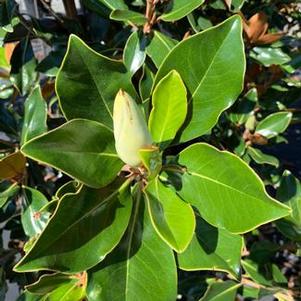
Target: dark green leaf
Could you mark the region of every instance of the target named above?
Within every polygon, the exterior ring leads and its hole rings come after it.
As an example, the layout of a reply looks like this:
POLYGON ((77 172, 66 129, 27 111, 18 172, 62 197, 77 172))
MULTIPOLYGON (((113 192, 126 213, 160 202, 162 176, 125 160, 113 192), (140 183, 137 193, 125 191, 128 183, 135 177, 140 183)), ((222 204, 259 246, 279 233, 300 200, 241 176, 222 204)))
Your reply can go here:
POLYGON ((115 150, 113 133, 105 126, 97 122, 83 119, 74 119, 53 130, 31 140, 22 147, 22 152, 27 156, 33 159, 50 165, 60 170, 84 183, 89 186, 97 188, 105 186, 113 180, 123 164, 116 154, 115 150))
POLYGON ((19 185, 18 187, 17 183, 15 183, 11 185, 3 191, 0 192, 0 208, 2 208, 6 203, 9 199, 16 195, 16 194, 19 190, 19 185))
POLYGON ((182 188, 179 192, 183 199, 195 206, 206 221, 219 228, 224 228, 233 233, 242 233, 247 232, 261 225, 288 215, 290 211, 288 207, 280 203, 268 196, 260 179, 248 165, 230 152, 222 152, 207 144, 201 143, 197 143, 187 148, 180 153, 179 162, 186 170, 182 177, 182 188))
POLYGON ((240 261, 243 242, 242 237, 238 235, 232 234, 225 230, 216 228, 207 223, 207 222, 199 217, 197 217, 197 225, 195 234, 190 244, 184 253, 178 255, 179 268, 189 271, 205 270, 223 271, 229 273, 236 278, 238 278, 240 271, 240 261))
POLYGON ((291 59, 290 57, 279 48, 265 47, 254 47, 250 53, 250 57, 256 60, 262 64, 267 67, 273 65, 282 65, 290 61, 291 59))
POLYGON ((186 121, 186 127, 183 131, 180 141, 186 141, 206 133, 215 125, 221 112, 232 105, 238 96, 242 89, 245 69, 245 61, 244 48, 242 38, 242 26, 240 17, 233 16, 221 24, 193 36, 179 43, 169 54, 164 61, 159 70, 156 77, 156 84, 167 74, 174 69, 178 71, 187 88, 190 95, 188 117, 186 121))
POLYGON ((25 102, 24 107, 25 112, 24 113, 24 118, 22 130, 21 140, 21 144, 23 144, 31 139, 44 133, 47 131, 46 119, 47 117, 47 105, 41 93, 40 87, 38 85, 32 92, 25 102))
POLYGON ((118 247, 100 264, 89 272, 88 297, 89 301, 117 301, 121 300, 134 301, 140 300, 147 301, 157 301, 176 300, 177 293, 176 266, 172 250, 158 237, 151 224, 150 219, 142 201, 136 200, 134 206, 130 223, 128 229, 118 247))
POLYGON ((72 34, 69 40, 68 49, 57 77, 56 84, 56 88, 60 102, 61 107, 67 119, 80 118, 84 118, 101 122, 105 125, 112 128, 112 112, 114 99, 117 93, 121 88, 132 95, 136 95, 131 83, 131 75, 120 61, 113 60, 99 54, 87 46, 84 42, 72 34))
POLYGON ((17 272, 47 269, 69 272, 69 273, 82 271, 91 267, 103 260, 108 253, 117 245, 127 227, 130 216, 132 204, 128 186, 117 189, 115 183, 107 187, 98 190, 89 188, 84 186, 75 194, 67 194, 62 198, 56 211, 43 232, 28 253, 22 259, 15 268, 17 272))

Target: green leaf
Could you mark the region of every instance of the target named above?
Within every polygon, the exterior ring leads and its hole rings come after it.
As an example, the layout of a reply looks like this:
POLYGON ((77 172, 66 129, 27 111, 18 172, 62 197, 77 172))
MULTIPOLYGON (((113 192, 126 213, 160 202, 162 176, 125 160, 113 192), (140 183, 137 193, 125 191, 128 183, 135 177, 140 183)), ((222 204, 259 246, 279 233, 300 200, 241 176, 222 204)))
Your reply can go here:
POLYGON ((68 47, 66 54, 56 80, 56 88, 62 110, 67 119, 82 118, 98 121, 111 128, 112 128, 112 112, 114 99, 117 93, 121 88, 132 95, 136 95, 131 82, 131 74, 127 71, 122 62, 116 61, 99 54, 87 46, 84 42, 74 35, 71 35, 69 40, 68 47))
POLYGON ((0 160, 0 180, 15 178, 21 178, 23 174, 25 169, 26 159, 22 154, 22 153, 18 151, 16 152, 11 154, 7 156, 0 160))
POLYGON ((72 275, 57 273, 53 273, 55 274, 45 274, 40 277, 36 282, 27 286, 26 285, 26 290, 34 294, 41 295, 48 294, 62 285, 72 282, 72 280, 76 280, 76 278, 72 275))
POLYGON ((178 255, 179 267, 183 270, 189 271, 204 270, 224 271, 231 274, 233 277, 238 278, 240 273, 240 261, 243 242, 242 237, 236 234, 232 234, 225 230, 216 228, 207 223, 206 221, 199 217, 196 218, 197 224, 195 234, 190 244, 184 253, 178 255))
POLYGON ((24 114, 24 118, 21 137, 21 144, 23 144, 29 140, 46 132, 47 132, 46 117, 47 119, 47 105, 45 101, 42 96, 40 87, 39 86, 34 89, 30 95, 26 100, 24 106, 25 113, 24 114))
POLYGON ((5 53, 5 49, 4 47, 0 47, 0 66, 1 68, 8 69, 10 66, 9 62, 7 61, 5 53))
POLYGON ((143 37, 140 39, 138 31, 134 31, 129 37, 125 46, 123 57, 124 63, 125 65, 132 75, 134 75, 143 64, 145 60, 146 55, 145 50, 145 45, 143 45, 143 37))
POLYGON ((139 82, 139 92, 140 96, 143 101, 146 100, 150 97, 154 79, 154 75, 150 69, 145 65, 144 64, 143 70, 143 74, 139 82))
POLYGON ((157 177, 156 179, 150 182, 146 188, 145 193, 145 198, 147 202, 148 208, 152 223, 159 236, 173 249, 178 253, 182 253, 187 247, 192 239, 195 228, 195 218, 194 213, 190 205, 181 200, 174 191, 162 184, 157 177))
POLYGON ((152 60, 156 66, 158 69, 162 63, 171 50, 173 49, 178 42, 165 35, 158 31, 154 31, 153 37, 152 38, 146 49, 147 54, 152 60))
POLYGON ((106 259, 96 267, 91 270, 88 277, 89 281, 87 292, 89 301, 117 301, 121 300, 134 301, 140 300, 147 301, 157 301, 176 300, 177 294, 177 281, 176 266, 172 250, 159 238, 154 230, 147 212, 144 207, 142 200, 136 200, 134 206, 130 223, 128 229, 120 243, 106 259))
POLYGON ((183 0, 174 0, 169 3, 168 9, 165 13, 160 16, 160 19, 167 22, 172 22, 180 19, 184 17, 204 3, 204 0, 189 0, 191 1, 183 0))
POLYGON ((124 10, 128 9, 127 5, 125 4, 123 0, 97 0, 101 3, 108 7, 109 9, 114 10, 121 9, 119 10, 124 10))
POLYGON ((157 143, 162 143, 165 147, 173 140, 177 132, 185 120, 187 112, 187 94, 185 86, 182 81, 180 75, 176 71, 172 70, 159 82, 154 91, 152 98, 152 110, 149 119, 149 127, 153 140, 157 143))
POLYGON ((82 271, 91 267, 103 260, 108 253, 117 245, 126 229, 129 221, 132 204, 128 186, 116 188, 116 182, 109 186, 98 190, 89 188, 84 186, 75 194, 66 194, 61 200, 57 209, 43 232, 30 250, 15 267, 16 271, 20 272, 44 269, 56 270, 64 272, 73 273, 82 271))
POLYGON ((292 117, 292 113, 290 112, 277 112, 279 113, 275 113, 268 116, 257 124, 255 133, 259 134, 266 137, 267 139, 272 138, 285 131, 289 125, 291 121, 292 117))
POLYGON ((240 159, 231 153, 218 150, 208 144, 198 143, 187 148, 180 153, 179 158, 179 163, 186 168, 182 178, 182 189, 178 192, 182 198, 196 207, 204 219, 211 224, 219 228, 224 228, 233 233, 242 233, 247 232, 261 225, 288 215, 290 212, 289 208, 273 199, 265 192, 264 186, 260 179, 248 165, 240 159))
POLYGON ((250 57, 254 59, 262 64, 267 67, 271 66, 272 65, 282 65, 290 61, 291 59, 290 57, 279 48, 265 47, 254 47, 250 53, 250 57))
POLYGON ((273 284, 271 280, 266 278, 266 276, 262 273, 264 272, 260 269, 260 265, 250 260, 246 259, 247 260, 242 260, 242 265, 247 274, 253 280, 258 283, 266 286, 270 286, 273 284))
POLYGON ((3 191, 0 192, 0 208, 1 208, 5 205, 8 200, 16 195, 20 188, 17 183, 15 183, 11 185, 3 191))
POLYGON ((43 162, 54 167, 75 178, 89 186, 96 188, 105 186, 113 180, 123 164, 116 154, 115 150, 113 133, 105 126, 95 121, 80 119, 74 119, 53 130, 33 139, 24 145, 21 150, 26 156, 38 161, 43 162))
POLYGON ((167 74, 174 69, 179 73, 187 88, 190 95, 188 117, 186 121, 186 127, 183 131, 180 141, 186 141, 197 137, 206 133, 214 126, 223 110, 231 106, 241 92, 243 85, 243 80, 245 69, 245 60, 244 47, 242 39, 242 25, 240 17, 233 16, 221 24, 204 31, 189 38, 181 42, 171 51, 162 64, 156 76, 156 84, 167 74))
POLYGON ((250 116, 252 116, 254 108, 255 108, 256 104, 258 101, 258 95, 257 90, 256 88, 252 88, 245 94, 243 98, 236 103, 231 109, 231 113, 229 115, 230 120, 235 123, 239 125, 246 123, 250 116))
POLYGON ((162 155, 158 147, 154 146, 151 147, 142 149, 139 150, 139 155, 143 164, 143 165, 146 169, 148 173, 147 176, 148 180, 150 180, 154 178, 158 175, 161 170, 162 166, 162 155))
POLYGON ((42 193, 37 190, 33 189, 29 187, 23 187, 22 192, 22 203, 23 211, 21 216, 21 220, 24 231, 27 236, 32 237, 36 235, 41 233, 45 227, 48 220, 50 216, 50 213, 46 211, 41 212, 42 207, 48 204, 48 200, 46 198, 42 193))
POLYGON ((268 164, 276 167, 276 169, 279 165, 279 160, 275 157, 264 153, 260 150, 249 146, 247 150, 248 150, 248 153, 250 156, 256 163, 261 164, 268 164))
POLYGON ((239 283, 237 283, 231 280, 226 280, 228 281, 220 282, 215 282, 210 285, 205 294, 199 301, 233 301, 235 300, 237 289, 242 285, 239 283))
POLYGON ((36 66, 36 60, 34 56, 33 50, 29 39, 26 38, 19 43, 15 48, 12 56, 10 61, 11 63, 11 76, 10 78, 13 83, 18 89, 22 96, 26 95, 30 90, 33 85, 37 79, 37 74, 35 70, 36 66))
POLYGON ((231 3, 231 11, 236 12, 237 12, 241 9, 244 4, 245 0, 232 0, 231 3))
POLYGON ((122 10, 118 9, 113 11, 112 12, 110 15, 110 19, 118 21, 126 22, 130 22, 136 25, 142 25, 146 23, 147 21, 146 17, 144 15, 134 11, 128 10, 122 10))

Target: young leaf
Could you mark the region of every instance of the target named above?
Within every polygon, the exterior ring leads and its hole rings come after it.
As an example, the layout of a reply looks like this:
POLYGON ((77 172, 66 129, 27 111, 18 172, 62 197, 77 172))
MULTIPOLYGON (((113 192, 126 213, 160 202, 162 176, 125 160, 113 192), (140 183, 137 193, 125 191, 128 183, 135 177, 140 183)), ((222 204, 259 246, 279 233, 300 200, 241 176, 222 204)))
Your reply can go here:
POLYGON ((71 273, 79 272, 89 268, 100 262, 119 242, 127 226, 129 221, 132 204, 131 198, 128 187, 117 188, 114 182, 112 185, 98 190, 89 188, 84 186, 75 194, 67 194, 61 200, 54 214, 43 232, 30 250, 15 267, 15 270, 19 272, 47 269, 71 273))
POLYGON ((148 301, 157 301, 176 300, 177 292, 176 266, 172 250, 159 238, 154 230, 143 201, 136 200, 134 206, 130 223, 128 229, 119 245, 108 255, 104 261, 90 271, 88 276, 89 280, 87 291, 89 301, 105 301, 110 300, 115 301, 120 300, 135 301, 139 300, 148 301))
POLYGON ((146 49, 147 54, 152 60, 156 66, 158 69, 162 63, 171 50, 174 48, 177 43, 177 41, 172 39, 158 31, 154 31, 153 37, 152 38, 149 44, 146 49))
POLYGON ((131 74, 127 71, 122 62, 116 61, 99 54, 87 46, 84 42, 74 35, 71 35, 69 40, 68 47, 66 54, 56 80, 56 88, 62 110, 67 119, 82 118, 98 121, 111 128, 113 123, 112 119, 113 101, 120 88, 135 96, 135 92, 131 83, 131 74))
POLYGON ((47 105, 45 101, 42 96, 40 87, 38 85, 32 92, 25 102, 24 107, 25 112, 24 113, 24 118, 21 137, 21 145, 33 138, 42 134, 47 131, 46 119, 47 117, 47 105))
POLYGON ((231 280, 226 280, 228 281, 220 282, 215 282, 210 285, 205 294, 199 301, 233 301, 235 300, 237 289, 242 285, 239 283, 237 283, 231 280))
POLYGON ((45 163, 54 167, 75 178, 89 186, 96 188, 103 187, 112 181, 122 166, 122 162, 118 157, 115 150, 113 133, 105 126, 97 122, 83 119, 74 119, 53 130, 31 140, 22 147, 22 152, 27 156, 35 160, 45 163), (83 142, 81 137, 85 137, 83 142))
POLYGON ((49 212, 45 211, 41 212, 42 207, 48 204, 48 200, 46 198, 42 193, 37 190, 33 189, 29 187, 24 187, 22 190, 22 202, 23 212, 21 216, 21 220, 24 231, 27 236, 32 237, 36 235, 41 233, 45 227, 50 215, 49 212))
POLYGON ((191 240, 195 229, 195 218, 194 213, 190 205, 181 200, 172 189, 165 186, 156 178, 147 185, 145 192, 145 199, 146 199, 152 223, 159 236, 172 248, 179 253, 183 252, 187 247, 191 240))
POLYGON ((140 34, 136 31, 131 34, 126 43, 123 56, 123 60, 125 65, 132 75, 134 75, 138 69, 142 66, 145 60, 146 55, 145 50, 145 45, 143 45, 143 40, 140 40, 139 35, 140 34))
POLYGON ((242 26, 240 17, 233 16, 221 24, 193 36, 181 42, 171 51, 162 64, 157 74, 155 84, 156 84, 167 74, 174 69, 179 73, 187 88, 190 95, 189 104, 189 113, 186 122, 186 127, 183 131, 180 141, 186 141, 195 138, 208 132, 215 124, 222 111, 231 106, 238 96, 242 89, 245 69, 245 60, 244 47, 242 39, 242 26))
POLYGON ((213 227, 200 217, 197 217, 197 226, 194 237, 186 250, 178 256, 179 267, 183 270, 189 271, 204 270, 224 271, 230 273, 233 277, 238 278, 240 273, 240 262, 243 243, 242 237, 236 234, 232 234, 225 230, 213 227))
POLYGON ((269 139, 274 137, 281 133, 282 133, 286 130, 290 123, 292 118, 292 113, 290 112, 279 112, 270 115, 258 123, 255 133, 259 134, 269 139))
POLYGON ((194 10, 195 9, 204 3, 204 0, 189 0, 191 1, 183 0, 175 0, 171 2, 170 1, 168 9, 170 9, 160 16, 160 19, 167 22, 172 22, 180 19, 184 17, 194 10))
POLYGON ((186 117, 187 111, 187 94, 185 86, 182 81, 180 75, 174 70, 172 70, 160 81, 153 92, 152 101, 152 110, 149 119, 149 127, 153 140, 158 143, 162 143, 165 147, 173 140, 177 132, 182 125, 186 117))
POLYGON ((206 221, 219 228, 223 228, 233 233, 245 233, 261 225, 288 215, 291 211, 288 207, 280 203, 268 196, 260 179, 246 163, 234 155, 228 152, 222 152, 207 144, 201 143, 197 143, 187 148, 180 153, 179 158, 179 162, 186 170, 182 177, 182 189, 178 192, 183 199, 195 206, 206 221))

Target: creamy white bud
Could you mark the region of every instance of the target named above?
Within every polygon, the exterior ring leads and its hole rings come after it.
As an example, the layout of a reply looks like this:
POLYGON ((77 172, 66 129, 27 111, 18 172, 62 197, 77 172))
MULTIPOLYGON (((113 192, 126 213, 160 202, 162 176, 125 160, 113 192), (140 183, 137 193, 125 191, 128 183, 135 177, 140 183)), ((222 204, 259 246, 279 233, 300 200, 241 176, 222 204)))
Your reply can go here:
POLYGON ((152 140, 145 119, 141 110, 133 98, 121 89, 116 96, 114 104, 113 115, 115 145, 117 153, 123 162, 134 167, 141 165, 141 161, 139 153, 139 149, 146 147, 152 144, 152 140))

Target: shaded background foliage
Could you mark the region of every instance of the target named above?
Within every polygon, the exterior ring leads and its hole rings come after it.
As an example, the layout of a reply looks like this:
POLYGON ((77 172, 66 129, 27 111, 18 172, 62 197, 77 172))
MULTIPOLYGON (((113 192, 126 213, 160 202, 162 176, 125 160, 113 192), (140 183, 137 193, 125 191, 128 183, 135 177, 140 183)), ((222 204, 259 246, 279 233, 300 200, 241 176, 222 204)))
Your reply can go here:
MULTIPOLYGON (((0 158, 6 158, 0 162, 0 216, 2 237, 1 254, 1 288, 0 299, 4 301, 9 283, 17 283, 20 289, 20 300, 38 300, 32 294, 23 292, 25 286, 37 280, 42 273, 15 273, 12 268, 24 253, 39 231, 43 229, 53 209, 51 203, 63 195, 63 185, 70 180, 67 176, 48 166, 23 157, 17 150, 30 138, 62 125, 65 120, 60 110, 54 84, 60 66, 65 55, 70 34, 75 34, 97 52, 115 59, 124 59, 125 64, 133 73, 132 81, 143 100, 147 100, 154 75, 165 56, 177 42, 222 22, 234 13, 240 14, 244 21, 244 36, 247 67, 243 91, 234 105, 223 113, 210 133, 194 139, 194 141, 208 142, 222 150, 229 150, 242 158, 260 175, 271 195, 283 202, 291 202, 296 217, 291 220, 284 219, 263 226, 244 235, 245 245, 243 252, 243 276, 240 287, 223 272, 189 272, 179 271, 179 300, 199 300, 209 288, 202 300, 224 300, 249 300, 274 300, 298 300, 300 296, 301 264, 300 260, 301 240, 301 187, 298 179, 301 175, 300 147, 301 71, 301 37, 300 33, 301 7, 296 1, 280 1, 260 0, 234 1, 208 0, 183 16, 170 16, 170 1, 157 1, 156 10, 158 15, 163 14, 162 20, 152 24, 153 11, 141 0, 125 1, 132 13, 128 15, 121 11, 127 7, 122 0, 109 1, 95 0, 63 1, 63 5, 55 6, 55 1, 19 1, 7 0, 1 2, 0 12, 1 32, 0 65, 0 158), (28 131, 33 122, 38 122, 38 133, 28 131), (229 295, 219 296, 218 291, 228 291, 229 295), (38 114, 32 107, 42 107, 38 114), (51 207, 49 211, 40 210, 45 206, 51 207), (47 126, 43 123, 47 114, 47 126), (138 34, 132 33, 139 27, 138 34), (8 155, 13 156, 7 162, 8 155)), ((73 300, 85 299, 85 280, 81 274, 71 280, 63 274, 57 278, 69 289, 77 281, 84 282, 74 293, 73 300)), ((168 155, 176 154, 182 149, 184 145, 168 148, 168 155)))

